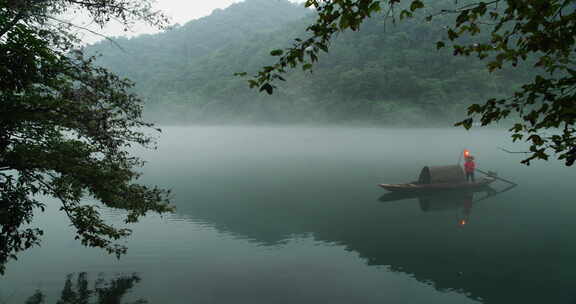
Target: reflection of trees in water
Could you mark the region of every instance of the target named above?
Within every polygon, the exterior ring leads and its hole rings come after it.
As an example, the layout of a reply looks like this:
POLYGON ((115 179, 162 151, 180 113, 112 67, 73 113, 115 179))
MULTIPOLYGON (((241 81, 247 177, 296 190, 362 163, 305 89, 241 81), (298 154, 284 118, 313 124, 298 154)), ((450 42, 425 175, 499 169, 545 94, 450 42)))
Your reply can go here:
MULTIPOLYGON (((74 275, 68 275, 59 299, 55 304, 87 304, 91 303, 104 304, 121 304, 123 298, 141 279, 135 274, 128 276, 120 276, 112 280, 106 280, 101 276, 95 281, 93 289, 90 286, 87 274, 84 272, 77 275, 74 283, 74 275)), ((46 303, 46 296, 38 290, 24 303, 29 304, 41 304, 46 303)), ((140 299, 135 301, 124 303, 127 304, 142 304, 148 302, 144 300, 140 299)))
POLYGON ((471 204, 469 194, 452 193, 446 197, 429 195, 428 200, 420 200, 417 195, 387 195, 384 203, 378 203, 360 198, 356 201, 342 195, 342 191, 326 192, 299 192, 293 195, 275 196, 268 200, 260 199, 246 190, 228 200, 197 200, 190 204, 178 205, 179 211, 192 215, 194 219, 210 223, 221 231, 241 236, 264 245, 275 244, 293 235, 312 235, 317 241, 341 245, 347 250, 355 253, 368 265, 383 266, 392 271, 406 273, 418 281, 427 283, 439 291, 458 291, 466 294, 469 298, 488 303, 571 303, 566 299, 572 296, 571 280, 566 279, 551 283, 540 279, 559 277, 570 278, 574 276, 569 267, 552 267, 548 261, 553 261, 555 265, 573 265, 573 259, 568 253, 573 252, 573 235, 569 233, 554 234, 549 243, 556 248, 562 243, 566 250, 539 249, 535 242, 541 242, 545 233, 558 232, 555 227, 545 232, 536 229, 543 225, 530 225, 530 221, 539 219, 530 209, 508 223, 506 219, 521 208, 521 195, 504 197, 499 187, 495 193, 489 190, 475 194, 471 204), (458 216, 471 217, 472 223, 462 230, 457 224, 458 216), (496 192, 502 196, 497 201, 496 192))

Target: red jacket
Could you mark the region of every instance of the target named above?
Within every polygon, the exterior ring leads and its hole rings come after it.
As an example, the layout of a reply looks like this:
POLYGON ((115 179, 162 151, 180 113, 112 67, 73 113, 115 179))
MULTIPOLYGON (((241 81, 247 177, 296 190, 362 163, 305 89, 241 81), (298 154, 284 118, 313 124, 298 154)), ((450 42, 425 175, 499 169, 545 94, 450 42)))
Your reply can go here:
POLYGON ((474 161, 469 160, 471 161, 466 161, 464 164, 465 172, 468 173, 474 172, 476 166, 474 162, 474 161))

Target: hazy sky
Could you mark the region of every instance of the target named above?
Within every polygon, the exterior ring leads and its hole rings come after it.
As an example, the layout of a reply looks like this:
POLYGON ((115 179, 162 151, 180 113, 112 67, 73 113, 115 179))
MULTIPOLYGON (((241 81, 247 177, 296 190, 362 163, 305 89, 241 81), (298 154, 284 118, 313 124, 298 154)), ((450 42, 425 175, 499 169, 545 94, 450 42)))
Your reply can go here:
MULTIPOLYGON (((209 15, 214 9, 227 7, 234 3, 242 2, 244 0, 156 0, 153 6, 155 10, 161 10, 171 18, 172 23, 178 23, 183 24, 191 20, 200 18, 209 15)), ((89 19, 85 16, 76 16, 68 19, 75 24, 79 24, 107 36, 132 36, 145 33, 154 33, 159 31, 157 29, 141 24, 136 24, 131 32, 124 32, 119 24, 110 24, 105 29, 101 29, 90 24, 85 20, 89 19)), ((82 33, 83 39, 88 43, 97 41, 103 38, 89 33, 82 33)), ((289 0, 292 2, 303 2, 306 0, 289 0)))

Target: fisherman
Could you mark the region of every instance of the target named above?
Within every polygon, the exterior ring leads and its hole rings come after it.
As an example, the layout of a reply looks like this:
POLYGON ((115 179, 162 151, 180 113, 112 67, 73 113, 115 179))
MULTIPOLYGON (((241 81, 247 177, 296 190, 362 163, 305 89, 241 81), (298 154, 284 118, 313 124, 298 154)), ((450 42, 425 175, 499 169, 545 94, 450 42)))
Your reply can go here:
POLYGON ((474 157, 470 155, 467 155, 466 158, 464 165, 464 167, 466 175, 466 181, 470 181, 475 182, 474 174, 475 168, 476 170, 476 165, 474 161, 474 157))

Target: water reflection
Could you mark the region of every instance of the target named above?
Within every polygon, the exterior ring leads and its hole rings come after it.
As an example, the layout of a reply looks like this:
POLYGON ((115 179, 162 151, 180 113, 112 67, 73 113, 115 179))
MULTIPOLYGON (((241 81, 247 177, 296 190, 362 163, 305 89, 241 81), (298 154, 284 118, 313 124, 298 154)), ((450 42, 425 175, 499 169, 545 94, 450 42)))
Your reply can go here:
MULTIPOLYGON (((275 245, 299 235, 312 235, 315 241, 339 245, 358 256, 366 264, 405 273, 440 290, 457 290, 486 303, 567 303, 573 289, 576 246, 573 240, 574 223, 573 188, 566 185, 573 180, 573 171, 560 171, 551 167, 527 168, 518 165, 519 161, 494 149, 494 142, 504 137, 500 131, 462 133, 448 130, 417 130, 345 129, 184 128, 168 130, 172 136, 162 144, 164 154, 149 155, 151 176, 174 190, 178 211, 196 222, 208 223, 224 234, 254 241, 266 246, 275 245), (462 201, 456 203, 456 209, 438 212, 442 204, 429 203, 427 212, 422 212, 417 197, 403 203, 382 204, 375 200, 383 193, 374 186, 375 181, 414 178, 409 174, 432 160, 436 163, 454 163, 455 142, 472 147, 481 158, 482 165, 498 168, 514 179, 523 182, 522 190, 488 198, 489 203, 481 202, 482 196, 474 197, 471 207, 462 201), (460 218, 467 218, 473 222, 462 229, 455 225, 460 218), (542 194, 542 187, 555 192, 554 198, 542 194)), ((330 279, 334 275, 326 275, 327 280, 314 280, 311 286, 330 279)), ((312 258, 300 256, 303 262, 313 262, 312 258)), ((221 251, 234 251, 234 248, 222 248, 221 251)), ((373 281, 359 281, 360 286, 373 281)))
POLYGON ((420 208, 423 212, 430 212, 448 210, 457 210, 456 218, 457 218, 456 222, 459 227, 463 227, 469 223, 474 201, 474 192, 466 191, 452 193, 428 196, 422 196, 418 197, 418 200, 420 208))
MULTIPOLYGON (((432 136, 436 131, 425 130, 401 131, 364 130, 351 132, 345 130, 292 132, 275 129, 269 131, 229 128, 215 131, 184 128, 171 137, 167 150, 157 156, 150 156, 149 182, 174 189, 179 215, 159 219, 147 216, 136 228, 129 253, 119 264, 112 263, 109 257, 98 259, 96 250, 78 251, 57 240, 49 242, 33 255, 42 261, 24 260, 11 271, 13 284, 0 283, 4 290, 13 292, 19 284, 17 276, 46 276, 55 273, 44 268, 64 267, 59 277, 77 268, 91 272, 118 270, 145 273, 147 279, 133 289, 154 303, 220 303, 450 303, 428 297, 443 294, 434 290, 417 299, 412 278, 443 291, 457 291, 485 303, 570 303, 574 297, 576 243, 574 239, 576 210, 573 203, 574 171, 514 166, 517 162, 491 151, 494 136, 477 134, 472 137, 483 163, 498 168, 522 183, 522 190, 485 198, 483 193, 475 193, 471 206, 462 201, 431 201, 424 212, 417 196, 401 202, 380 203, 376 200, 382 193, 374 181, 413 178, 409 173, 421 168, 422 150, 439 162, 448 163, 443 157, 454 152, 453 143, 467 140, 458 136, 432 136), (406 281, 393 286, 386 270, 397 272, 406 281), (457 220, 466 216, 471 223, 464 229, 458 228, 457 220), (393 292, 402 289, 406 292, 394 297, 393 292), (303 145, 302 138, 312 138, 303 145)), ((44 217, 51 231, 61 222, 44 217)), ((461 296, 451 303, 463 303, 461 296)), ((60 292, 59 280, 54 288, 60 292)))
POLYGON ((469 223, 472 211, 474 205, 480 202, 493 197, 497 195, 508 191, 517 186, 515 183, 499 191, 488 186, 474 190, 460 190, 444 191, 428 193, 413 193, 391 192, 385 194, 380 197, 378 201, 385 202, 391 202, 400 201, 408 199, 417 199, 421 212, 431 212, 451 210, 457 210, 456 215, 456 223, 459 227, 463 227, 469 223))
MULTIPOLYGON (((312 235, 316 241, 342 245, 347 250, 357 253, 367 265, 384 266, 391 271, 407 273, 419 281, 429 284, 440 291, 457 291, 475 300, 512 298, 525 288, 511 283, 510 290, 505 292, 497 287, 516 280, 508 275, 502 275, 500 265, 506 263, 506 267, 517 272, 525 267, 525 261, 504 255, 495 264, 493 258, 513 249, 509 248, 494 253, 493 248, 503 248, 498 243, 501 238, 494 235, 494 217, 483 218, 468 225, 474 213, 478 213, 478 220, 485 214, 492 214, 499 209, 498 205, 483 203, 488 201, 495 202, 503 191, 487 188, 475 193, 461 192, 419 197, 392 194, 380 198, 390 203, 384 204, 351 199, 342 191, 325 191, 271 196, 271 200, 252 199, 250 194, 239 196, 231 195, 225 201, 223 193, 213 194, 219 198, 201 200, 178 206, 180 211, 195 219, 210 223, 218 230, 266 245, 274 245, 299 235, 312 235), (406 200, 405 203, 391 203, 399 199, 406 200), (458 229, 464 225, 466 229, 458 229)), ((503 238, 507 238, 512 231, 500 226, 503 238)))
MULTIPOLYGON (((94 283, 91 288, 88 275, 85 271, 75 276, 72 274, 68 275, 64 284, 59 300, 54 303, 61 304, 72 304, 93 303, 104 304, 143 304, 148 302, 142 299, 123 303, 123 299, 136 284, 141 281, 140 277, 134 274, 130 275, 120 276, 110 280, 106 280, 101 275, 94 283)), ((42 304, 46 303, 46 296, 42 291, 38 290, 26 300, 25 304, 42 304)))

